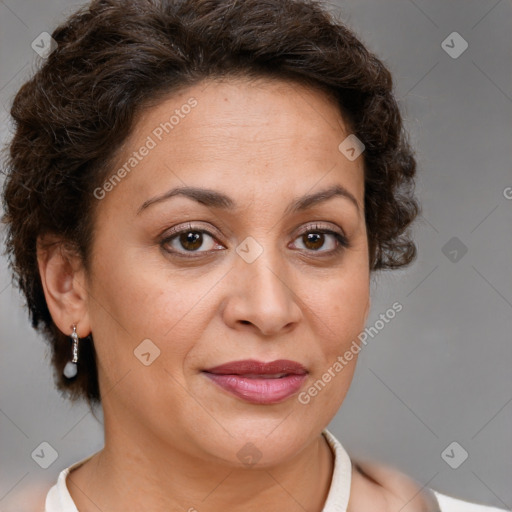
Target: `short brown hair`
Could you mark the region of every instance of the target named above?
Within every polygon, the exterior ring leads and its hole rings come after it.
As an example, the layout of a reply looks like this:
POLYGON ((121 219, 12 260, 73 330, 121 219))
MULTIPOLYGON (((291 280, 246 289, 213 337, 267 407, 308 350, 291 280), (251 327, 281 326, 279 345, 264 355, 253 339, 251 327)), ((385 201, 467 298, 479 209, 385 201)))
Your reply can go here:
POLYGON ((408 265, 415 257, 415 247, 405 230, 420 210, 412 192, 416 163, 404 132, 390 73, 383 63, 365 47, 352 32, 315 0, 95 0, 59 26, 51 35, 58 45, 35 75, 19 89, 11 109, 16 131, 10 144, 3 194, 9 261, 20 288, 26 297, 33 328, 40 328, 52 348, 52 358, 57 384, 73 400, 84 396, 92 405, 101 402, 93 341, 81 345, 78 376, 68 382, 61 374, 70 353, 69 337, 56 327, 48 310, 37 265, 36 244, 39 235, 55 233, 75 249, 88 268, 93 234, 94 189, 104 181, 114 154, 131 131, 136 114, 150 101, 205 79, 234 76, 275 77, 319 88, 335 98, 351 131, 365 144, 365 211, 371 271, 408 265))

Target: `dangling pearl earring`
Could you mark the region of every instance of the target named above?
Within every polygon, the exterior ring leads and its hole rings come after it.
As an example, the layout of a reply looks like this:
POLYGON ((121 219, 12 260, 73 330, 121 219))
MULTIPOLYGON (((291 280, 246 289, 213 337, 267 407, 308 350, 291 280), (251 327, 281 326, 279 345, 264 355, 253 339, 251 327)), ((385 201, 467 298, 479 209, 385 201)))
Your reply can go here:
POLYGON ((67 362, 64 368, 63 373, 66 378, 70 379, 76 376, 77 374, 78 351, 78 345, 79 339, 78 335, 76 331, 76 325, 73 325, 73 331, 70 335, 73 343, 72 348, 72 360, 67 362))

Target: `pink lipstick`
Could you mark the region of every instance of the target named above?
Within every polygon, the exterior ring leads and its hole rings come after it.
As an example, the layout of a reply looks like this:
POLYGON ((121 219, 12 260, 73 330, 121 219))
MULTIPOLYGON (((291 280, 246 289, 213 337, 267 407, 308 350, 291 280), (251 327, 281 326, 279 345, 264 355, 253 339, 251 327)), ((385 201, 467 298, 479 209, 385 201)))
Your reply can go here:
POLYGON ((245 401, 256 404, 274 404, 284 401, 296 393, 307 378, 307 370, 299 363, 288 360, 278 360, 266 363, 253 360, 243 360, 226 363, 203 371, 208 378, 226 391, 245 401))

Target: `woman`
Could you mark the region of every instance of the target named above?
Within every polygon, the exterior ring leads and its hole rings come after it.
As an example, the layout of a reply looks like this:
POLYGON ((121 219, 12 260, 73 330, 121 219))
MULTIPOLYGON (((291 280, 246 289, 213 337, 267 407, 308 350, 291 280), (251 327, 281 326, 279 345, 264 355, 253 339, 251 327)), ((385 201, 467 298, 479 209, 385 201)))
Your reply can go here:
POLYGON ((412 193, 415 161, 404 135, 388 69, 345 27, 331 18, 318 4, 305 1, 95 1, 52 33, 56 46, 39 72, 17 93, 11 112, 17 127, 10 148, 9 170, 4 191, 9 250, 21 290, 25 293, 34 327, 40 327, 52 347, 58 386, 74 400, 83 398, 104 409, 105 449, 64 470, 46 497, 46 512, 141 510, 205 510, 420 511, 497 510, 456 500, 427 489, 393 469, 351 461, 343 446, 325 428, 344 400, 351 381, 370 304, 369 275, 378 269, 403 267, 414 259, 415 248, 406 231, 419 210, 412 193))

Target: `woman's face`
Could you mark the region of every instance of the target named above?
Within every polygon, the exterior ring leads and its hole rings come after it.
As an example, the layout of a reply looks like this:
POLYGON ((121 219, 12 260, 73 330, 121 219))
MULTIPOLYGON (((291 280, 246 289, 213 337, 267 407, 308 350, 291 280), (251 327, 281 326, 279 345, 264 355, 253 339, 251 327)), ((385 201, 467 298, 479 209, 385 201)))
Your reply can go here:
POLYGON ((335 105, 319 92, 283 81, 233 79, 204 82, 172 96, 141 115, 112 172, 111 184, 96 190, 97 204, 91 271, 87 278, 89 327, 93 334, 97 355, 107 438, 118 436, 147 447, 166 446, 193 457, 231 464, 258 459, 261 465, 287 460, 311 442, 331 420, 345 397, 353 375, 356 357, 339 369, 339 361, 363 329, 369 306, 369 259, 364 213, 363 157, 350 161, 337 147, 350 134, 335 105), (297 364, 279 363, 267 367, 251 363, 215 369, 223 364, 250 360, 265 363, 287 360, 297 364))

